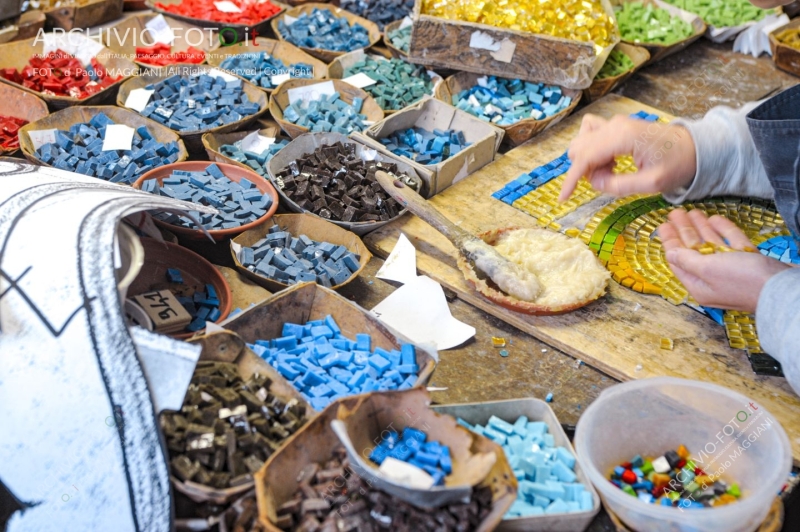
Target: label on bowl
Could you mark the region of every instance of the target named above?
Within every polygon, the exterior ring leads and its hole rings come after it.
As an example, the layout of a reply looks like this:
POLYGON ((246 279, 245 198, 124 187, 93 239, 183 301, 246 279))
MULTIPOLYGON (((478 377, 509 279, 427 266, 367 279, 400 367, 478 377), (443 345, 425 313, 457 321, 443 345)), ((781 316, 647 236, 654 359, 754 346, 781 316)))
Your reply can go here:
POLYGON ((290 104, 300 101, 311 102, 309 101, 319 100, 322 95, 329 96, 335 94, 336 90, 332 81, 325 82, 294 88, 288 90, 288 96, 290 104))
POLYGON ((274 144, 275 138, 260 135, 258 131, 254 131, 246 136, 241 141, 240 149, 243 151, 248 151, 259 154, 268 149, 270 145, 274 144))
POLYGON ((149 32, 155 42, 171 45, 174 40, 174 36, 172 28, 168 24, 165 19, 164 16, 159 14, 145 24, 146 28, 149 32))
POLYGON ((222 1, 217 1, 213 3, 218 11, 229 13, 241 13, 242 11, 237 5, 232 2, 228 0, 222 1))
POLYGON ((362 72, 358 73, 341 80, 345 82, 362 89, 378 82, 362 72))
POLYGON ((29 131, 28 134, 31 141, 35 150, 38 150, 41 146, 52 143, 56 143, 55 134, 58 129, 46 129, 44 130, 29 131))
POLYGON ((154 91, 154 90, 143 88, 139 88, 131 90, 125 102, 124 106, 141 113, 147 105, 154 91))
POLYGON ((106 128, 103 142, 102 151, 123 150, 130 150, 132 146, 133 137, 135 130, 127 125, 121 124, 109 124, 106 128))

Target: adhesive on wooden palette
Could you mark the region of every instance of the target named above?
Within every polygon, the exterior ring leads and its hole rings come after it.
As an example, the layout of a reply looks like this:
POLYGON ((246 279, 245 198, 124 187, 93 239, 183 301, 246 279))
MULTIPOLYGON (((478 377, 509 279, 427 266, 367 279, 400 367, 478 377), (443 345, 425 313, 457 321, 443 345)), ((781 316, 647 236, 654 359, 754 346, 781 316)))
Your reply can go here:
POLYGON ((333 317, 329 315, 323 319, 310 321, 304 324, 284 323, 280 339, 258 340, 247 346, 279 371, 302 394, 315 410, 320 411, 338 398, 368 392, 410 389, 417 380, 419 370, 415 348, 410 344, 402 344, 399 349, 389 350, 374 346, 369 334, 358 334, 355 341, 344 336, 333 317))
POLYGON ((75 123, 67 130, 56 130, 55 135, 55 142, 42 145, 35 152, 38 159, 56 168, 102 179, 115 183, 131 184, 148 171, 160 166, 176 162, 179 156, 180 147, 176 141, 165 143, 158 142, 145 125, 135 129, 130 150, 112 150, 102 151, 107 127, 116 123, 103 113, 98 113, 87 123, 75 123))
POLYGON ((255 85, 268 89, 276 88, 278 84, 274 83, 275 77, 287 74, 293 79, 313 79, 314 70, 313 66, 303 62, 288 64, 282 60, 265 52, 257 52, 255 53, 244 53, 230 56, 221 63, 219 67, 250 81, 255 85))
POLYGON ((285 40, 297 46, 307 48, 346 52, 369 47, 370 43, 369 32, 360 24, 356 23, 352 24, 344 17, 337 17, 328 9, 314 8, 311 14, 302 13, 291 24, 287 24, 284 19, 280 19, 278 30, 285 40))
POLYGON ((241 249, 239 259, 243 266, 257 274, 278 282, 289 285, 301 282, 316 282, 321 285, 330 288, 335 285, 339 285, 350 279, 360 269, 360 256, 349 251, 345 246, 312 240, 305 235, 294 236, 277 225, 273 225, 269 229, 265 237, 252 245, 241 249))
MULTIPOLYGON (((250 223, 264 216, 272 205, 272 198, 268 193, 263 193, 249 180, 242 178, 238 183, 228 178, 217 165, 212 163, 201 171, 175 170, 159 184, 158 179, 149 179, 143 182, 141 190, 160 195, 213 207, 219 210, 218 214, 201 213, 197 211, 188 212, 201 222, 203 227, 210 230, 231 229, 250 223)), ((194 229, 198 229, 194 221, 179 214, 160 212, 154 215, 166 223, 194 229)))
POLYGON ((709 475, 690 458, 688 449, 681 444, 676 450, 671 450, 658 457, 643 457, 639 455, 613 468, 608 476, 611 483, 621 490, 645 503, 684 509, 698 509, 723 506, 737 501, 741 496, 741 490, 736 483, 729 484, 721 480, 719 476, 709 475))
POLYGON ((527 118, 541 120, 552 117, 569 107, 572 101, 571 97, 563 95, 561 87, 528 82, 517 79, 509 79, 492 76, 479 77, 475 86, 460 92, 452 97, 452 105, 460 109, 499 126, 508 126, 527 118))
POLYGON ((518 495, 516 500, 505 515, 504 519, 576 512, 588 512, 594 508, 594 500, 591 492, 587 490, 585 485, 577 481, 575 470, 576 459, 570 450, 565 447, 555 445, 554 435, 550 434, 548 424, 542 421, 529 421, 526 416, 521 416, 511 423, 493 415, 485 425, 472 425, 459 418, 457 422, 467 428, 492 440, 502 446, 511 467, 519 483, 518 495))

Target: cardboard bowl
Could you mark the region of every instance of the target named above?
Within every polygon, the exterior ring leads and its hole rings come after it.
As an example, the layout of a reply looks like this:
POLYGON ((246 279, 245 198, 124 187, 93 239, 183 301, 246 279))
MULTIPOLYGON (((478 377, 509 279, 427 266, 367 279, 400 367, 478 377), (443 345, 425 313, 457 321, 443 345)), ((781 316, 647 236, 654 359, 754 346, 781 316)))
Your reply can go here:
MULTIPOLYGON (((312 13, 314 9, 327 9, 331 11, 335 17, 342 17, 346 18, 351 26, 356 23, 362 26, 368 31, 370 44, 366 48, 372 47, 380 41, 382 34, 376 24, 371 21, 329 4, 313 2, 309 2, 295 7, 289 8, 280 15, 272 20, 271 25, 274 34, 282 41, 286 40, 279 30, 279 22, 287 16, 297 18, 304 13, 308 14, 312 13)), ((336 51, 317 48, 299 47, 304 51, 326 63, 330 63, 337 57, 347 52, 341 51, 336 51)))
POLYGON ((599 79, 595 78, 589 88, 583 90, 583 97, 589 103, 597 100, 609 93, 625 81, 641 68, 649 62, 650 54, 646 48, 624 42, 619 42, 614 49, 623 53, 630 58, 634 65, 631 69, 616 76, 599 79))
MULTIPOLYGON (((251 182, 264 194, 268 194, 272 199, 272 203, 267 213, 254 221, 240 226, 228 229, 222 229, 208 230, 208 234, 216 241, 221 241, 241 233, 267 221, 277 210, 279 200, 277 193, 271 183, 254 172, 237 166, 221 163, 216 163, 228 179, 238 183, 241 179, 245 178, 251 182)), ((204 170, 212 163, 204 161, 192 161, 176 163, 155 168, 141 176, 133 185, 135 189, 141 189, 146 180, 157 179, 159 184, 175 170, 194 171, 204 170)), ((173 233, 191 240, 202 241, 207 238, 204 231, 166 223, 156 218, 152 218, 159 227, 164 228, 173 233)))
MULTIPOLYGON (((49 113, 45 102, 33 94, 10 84, 0 84, 0 116, 12 117, 22 119, 29 123, 33 123, 47 116, 49 113)), ((16 153, 21 148, 14 148, 10 149, 0 148, 0 155, 11 155, 16 153)))
MULTIPOLYGON (((366 266, 372 256, 368 249, 357 235, 333 224, 326 220, 309 214, 279 214, 272 217, 271 221, 278 225, 282 230, 287 231, 294 236, 304 235, 313 240, 321 242, 329 242, 336 245, 343 245, 351 252, 360 256, 359 269, 355 272, 344 282, 331 288, 335 290, 348 284, 358 276, 366 266)), ((272 223, 266 223, 248 230, 231 240, 231 252, 236 268, 241 274, 274 293, 286 288, 290 285, 273 280, 248 269, 240 262, 235 250, 235 246, 249 247, 264 237, 272 223)))

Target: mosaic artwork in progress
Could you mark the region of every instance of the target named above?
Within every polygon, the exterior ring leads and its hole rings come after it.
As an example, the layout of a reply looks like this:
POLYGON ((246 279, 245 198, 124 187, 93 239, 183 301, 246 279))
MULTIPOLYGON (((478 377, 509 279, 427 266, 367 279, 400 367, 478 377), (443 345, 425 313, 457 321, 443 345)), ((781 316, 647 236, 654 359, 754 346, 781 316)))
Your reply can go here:
MULTIPOLYGON (((677 207, 669 203, 660 195, 634 195, 612 201, 596 212, 583 228, 571 227, 562 230, 566 235, 579 238, 591 248, 612 274, 614 280, 632 290, 645 294, 659 295, 674 305, 685 304, 705 314, 724 327, 731 347, 746 350, 753 370, 760 375, 782 375, 779 363, 761 350, 755 327, 755 316, 748 313, 700 306, 691 297, 669 267, 656 229, 667 220, 667 214, 677 207)), ((600 196, 587 181, 581 180, 571 198, 562 204, 557 201, 565 175, 571 165, 566 154, 521 176, 496 192, 492 196, 532 216, 540 226, 559 231, 563 228, 557 221, 600 196)), ((738 225, 757 247, 759 252, 786 263, 800 264, 798 249, 771 201, 752 198, 723 197, 706 199, 681 205, 685 210, 700 209, 709 215, 719 214, 728 218, 738 225)), ((632 157, 618 157, 614 173, 634 173, 636 169, 632 157)), ((640 112, 631 116, 650 121, 667 122, 655 115, 640 112)), ((671 349, 671 342, 666 342, 661 348, 671 349)))

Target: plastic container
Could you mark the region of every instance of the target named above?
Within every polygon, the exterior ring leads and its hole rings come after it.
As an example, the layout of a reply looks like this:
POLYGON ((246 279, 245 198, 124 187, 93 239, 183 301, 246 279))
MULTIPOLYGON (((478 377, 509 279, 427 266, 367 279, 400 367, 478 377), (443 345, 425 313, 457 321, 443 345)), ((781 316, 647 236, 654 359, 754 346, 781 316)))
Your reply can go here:
POLYGON ((792 464, 791 450, 787 436, 780 424, 759 404, 740 394, 719 386, 683 379, 663 377, 625 383, 605 390, 578 421, 574 443, 584 469, 610 510, 630 527, 640 532, 749 532, 755 530, 764 519, 778 491, 786 480, 792 464), (721 473, 721 480, 738 483, 743 492, 740 501, 716 508, 688 509, 671 508, 645 503, 621 491, 608 481, 607 475, 610 469, 637 454, 657 456, 684 444, 697 464, 710 475, 721 473))

